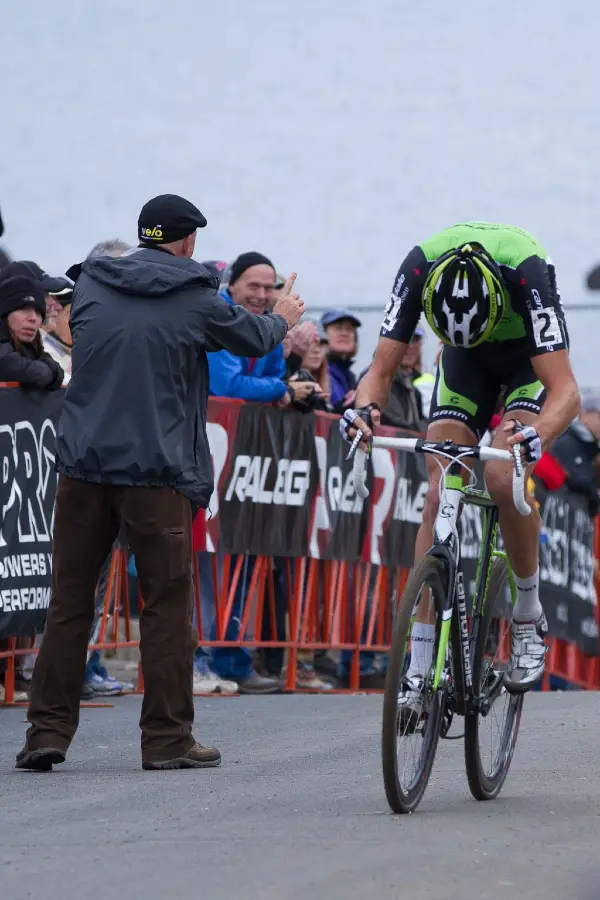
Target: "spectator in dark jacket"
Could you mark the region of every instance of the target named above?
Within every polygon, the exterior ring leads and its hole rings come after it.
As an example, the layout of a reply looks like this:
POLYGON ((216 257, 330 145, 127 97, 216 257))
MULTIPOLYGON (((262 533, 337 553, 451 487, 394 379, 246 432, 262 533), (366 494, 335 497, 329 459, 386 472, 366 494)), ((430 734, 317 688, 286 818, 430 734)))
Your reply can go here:
POLYGON ((192 260, 197 229, 207 224, 197 207, 175 195, 162 195, 145 204, 138 220, 139 248, 117 258, 86 259, 76 283, 72 305, 73 367, 58 428, 56 449, 59 477, 55 514, 51 597, 43 642, 33 674, 26 745, 17 758, 17 767, 46 770, 63 761, 76 729, 98 576, 123 520, 126 525, 145 602, 140 619, 140 648, 145 687, 141 716, 143 768, 164 769, 216 766, 220 763, 219 751, 196 744, 192 732, 193 718, 192 667, 197 634, 192 625, 192 520, 195 509, 207 506, 214 485, 205 423, 208 392, 207 351, 227 350, 259 358, 280 343, 304 310, 290 278, 273 315, 255 316, 218 298, 216 277, 192 260))
MULTIPOLYGON (((573 491, 584 495, 588 498, 590 514, 595 516, 600 506, 598 492, 600 485, 600 391, 581 391, 581 414, 556 441, 550 450, 550 454, 560 465, 564 471, 567 486, 573 491)), ((536 467, 535 474, 544 479, 541 468, 536 467)))
POLYGON ((70 377, 71 359, 70 334, 68 327, 69 310, 73 285, 69 280, 62 276, 54 277, 45 272, 37 263, 27 260, 12 261, 1 273, 1 278, 11 277, 15 275, 24 275, 38 282, 44 291, 46 307, 46 315, 41 327, 40 336, 43 348, 61 367, 65 373, 63 384, 67 383, 70 377))
POLYGON ((0 279, 0 381, 18 382, 24 387, 46 390, 54 390, 61 387, 64 372, 61 368, 43 349, 39 330, 46 313, 46 307, 44 293, 39 283, 24 275, 16 275, 12 277, 0 279))
POLYGON ((325 329, 329 343, 328 368, 331 384, 331 404, 335 413, 341 413, 353 403, 358 380, 351 368, 358 349, 357 329, 361 326, 361 321, 346 308, 335 308, 325 312, 321 318, 321 324, 325 329))

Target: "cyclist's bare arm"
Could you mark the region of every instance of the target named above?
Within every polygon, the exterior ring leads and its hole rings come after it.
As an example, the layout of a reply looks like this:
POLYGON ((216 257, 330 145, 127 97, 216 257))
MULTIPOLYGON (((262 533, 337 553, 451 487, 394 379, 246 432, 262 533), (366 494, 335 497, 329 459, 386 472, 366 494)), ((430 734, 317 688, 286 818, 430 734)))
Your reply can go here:
MULTIPOLYGON (((408 347, 407 343, 384 337, 380 337, 373 361, 369 369, 358 385, 355 403, 356 408, 364 407, 371 403, 376 403, 382 408, 387 405, 392 381, 401 364, 408 347)), ((367 441, 372 437, 371 429, 358 417, 355 422, 356 427, 362 430, 367 441)), ((378 410, 374 409, 371 414, 374 426, 379 425, 380 415, 378 410)))
MULTIPOLYGON (((428 267, 425 256, 420 247, 416 246, 409 253, 403 261, 396 276, 391 294, 384 314, 378 346, 371 367, 358 386, 355 402, 355 408, 363 408, 374 402, 383 408, 387 405, 392 379, 399 369, 421 314, 421 298, 428 267)), ((354 424, 363 431, 367 441, 372 437, 371 429, 359 417, 354 424)), ((380 420, 380 413, 376 409, 371 412, 372 423, 377 426, 380 420)), ((351 438, 356 434, 356 428, 352 428, 348 433, 351 438)))
MULTIPOLYGON (((547 394, 542 411, 535 422, 535 428, 545 449, 564 431, 580 411, 580 396, 567 351, 559 350, 554 352, 532 357, 531 361, 535 374, 545 387, 547 394)), ((520 442, 521 436, 519 432, 510 438, 507 443, 512 444, 520 442)), ((510 430, 510 423, 504 430, 510 430)))

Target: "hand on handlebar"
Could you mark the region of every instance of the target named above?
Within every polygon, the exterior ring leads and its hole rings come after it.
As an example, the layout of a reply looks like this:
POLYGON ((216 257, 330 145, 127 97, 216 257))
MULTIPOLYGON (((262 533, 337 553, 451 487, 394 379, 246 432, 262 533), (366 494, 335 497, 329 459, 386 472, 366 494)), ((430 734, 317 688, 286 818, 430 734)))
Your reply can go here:
POLYGON ((381 417, 380 409, 377 403, 371 403, 364 407, 346 410, 339 423, 340 433, 345 440, 352 444, 351 455, 353 455, 357 445, 363 450, 368 453, 375 428, 379 425, 381 417), (358 444, 354 443, 360 433, 360 439, 358 444))
POLYGON ((529 464, 538 462, 543 454, 542 441, 536 429, 531 426, 524 426, 516 419, 507 423, 504 428, 504 432, 513 432, 507 443, 511 448, 516 445, 520 445, 522 457, 525 464, 529 464))

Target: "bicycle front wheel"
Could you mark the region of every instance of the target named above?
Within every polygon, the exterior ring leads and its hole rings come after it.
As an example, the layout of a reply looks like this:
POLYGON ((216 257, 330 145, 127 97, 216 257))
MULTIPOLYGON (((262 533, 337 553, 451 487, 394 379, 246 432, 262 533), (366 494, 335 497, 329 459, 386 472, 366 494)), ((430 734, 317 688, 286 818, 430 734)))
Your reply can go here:
POLYGON ((414 811, 422 798, 430 776, 441 729, 446 699, 446 690, 442 683, 434 690, 434 671, 440 637, 445 594, 445 569, 443 561, 428 555, 414 569, 408 580, 396 612, 384 692, 382 735, 382 762, 385 791, 389 805, 395 813, 409 813, 414 811), (427 673, 423 678, 420 692, 412 691, 410 709, 403 702, 407 687, 406 677, 412 653, 420 650, 413 645, 412 634, 417 603, 430 621, 435 621, 435 639, 432 662, 427 673))
POLYGON ((465 720, 465 760, 469 786, 472 794, 477 800, 490 800, 497 796, 507 776, 517 739, 524 698, 524 694, 510 695, 502 685, 506 664, 499 660, 499 630, 503 593, 507 590, 508 572, 506 561, 497 557, 492 563, 485 605, 473 659, 473 678, 474 692, 479 695, 481 710, 478 714, 468 713, 465 720))

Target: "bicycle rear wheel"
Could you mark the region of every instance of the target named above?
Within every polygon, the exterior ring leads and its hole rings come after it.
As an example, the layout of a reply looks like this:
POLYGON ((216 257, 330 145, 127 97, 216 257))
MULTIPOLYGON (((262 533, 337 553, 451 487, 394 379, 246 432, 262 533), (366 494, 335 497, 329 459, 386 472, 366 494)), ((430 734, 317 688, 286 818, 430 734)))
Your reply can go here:
POLYGON ((395 813, 410 813, 416 809, 425 791, 433 764, 441 729, 446 699, 446 690, 442 681, 438 689, 433 690, 433 677, 440 636, 446 587, 445 566, 441 560, 428 555, 417 565, 408 580, 397 610, 389 656, 384 695, 382 733, 382 762, 385 791, 389 805, 395 813), (430 618, 435 620, 435 639, 432 663, 422 685, 422 696, 418 696, 418 713, 412 713, 398 705, 399 695, 406 685, 405 678, 413 648, 411 638, 414 621, 414 609, 419 600, 429 605, 430 618))
POLYGON ((497 796, 507 776, 516 744, 524 698, 524 694, 510 695, 502 685, 505 666, 498 658, 500 648, 497 635, 500 622, 497 602, 502 600, 502 592, 506 589, 508 581, 508 567, 503 559, 495 558, 492 563, 484 611, 475 649, 473 663, 473 678, 474 692, 479 695, 487 711, 467 714, 465 721, 465 759, 468 782, 472 795, 479 800, 490 800, 497 796))

